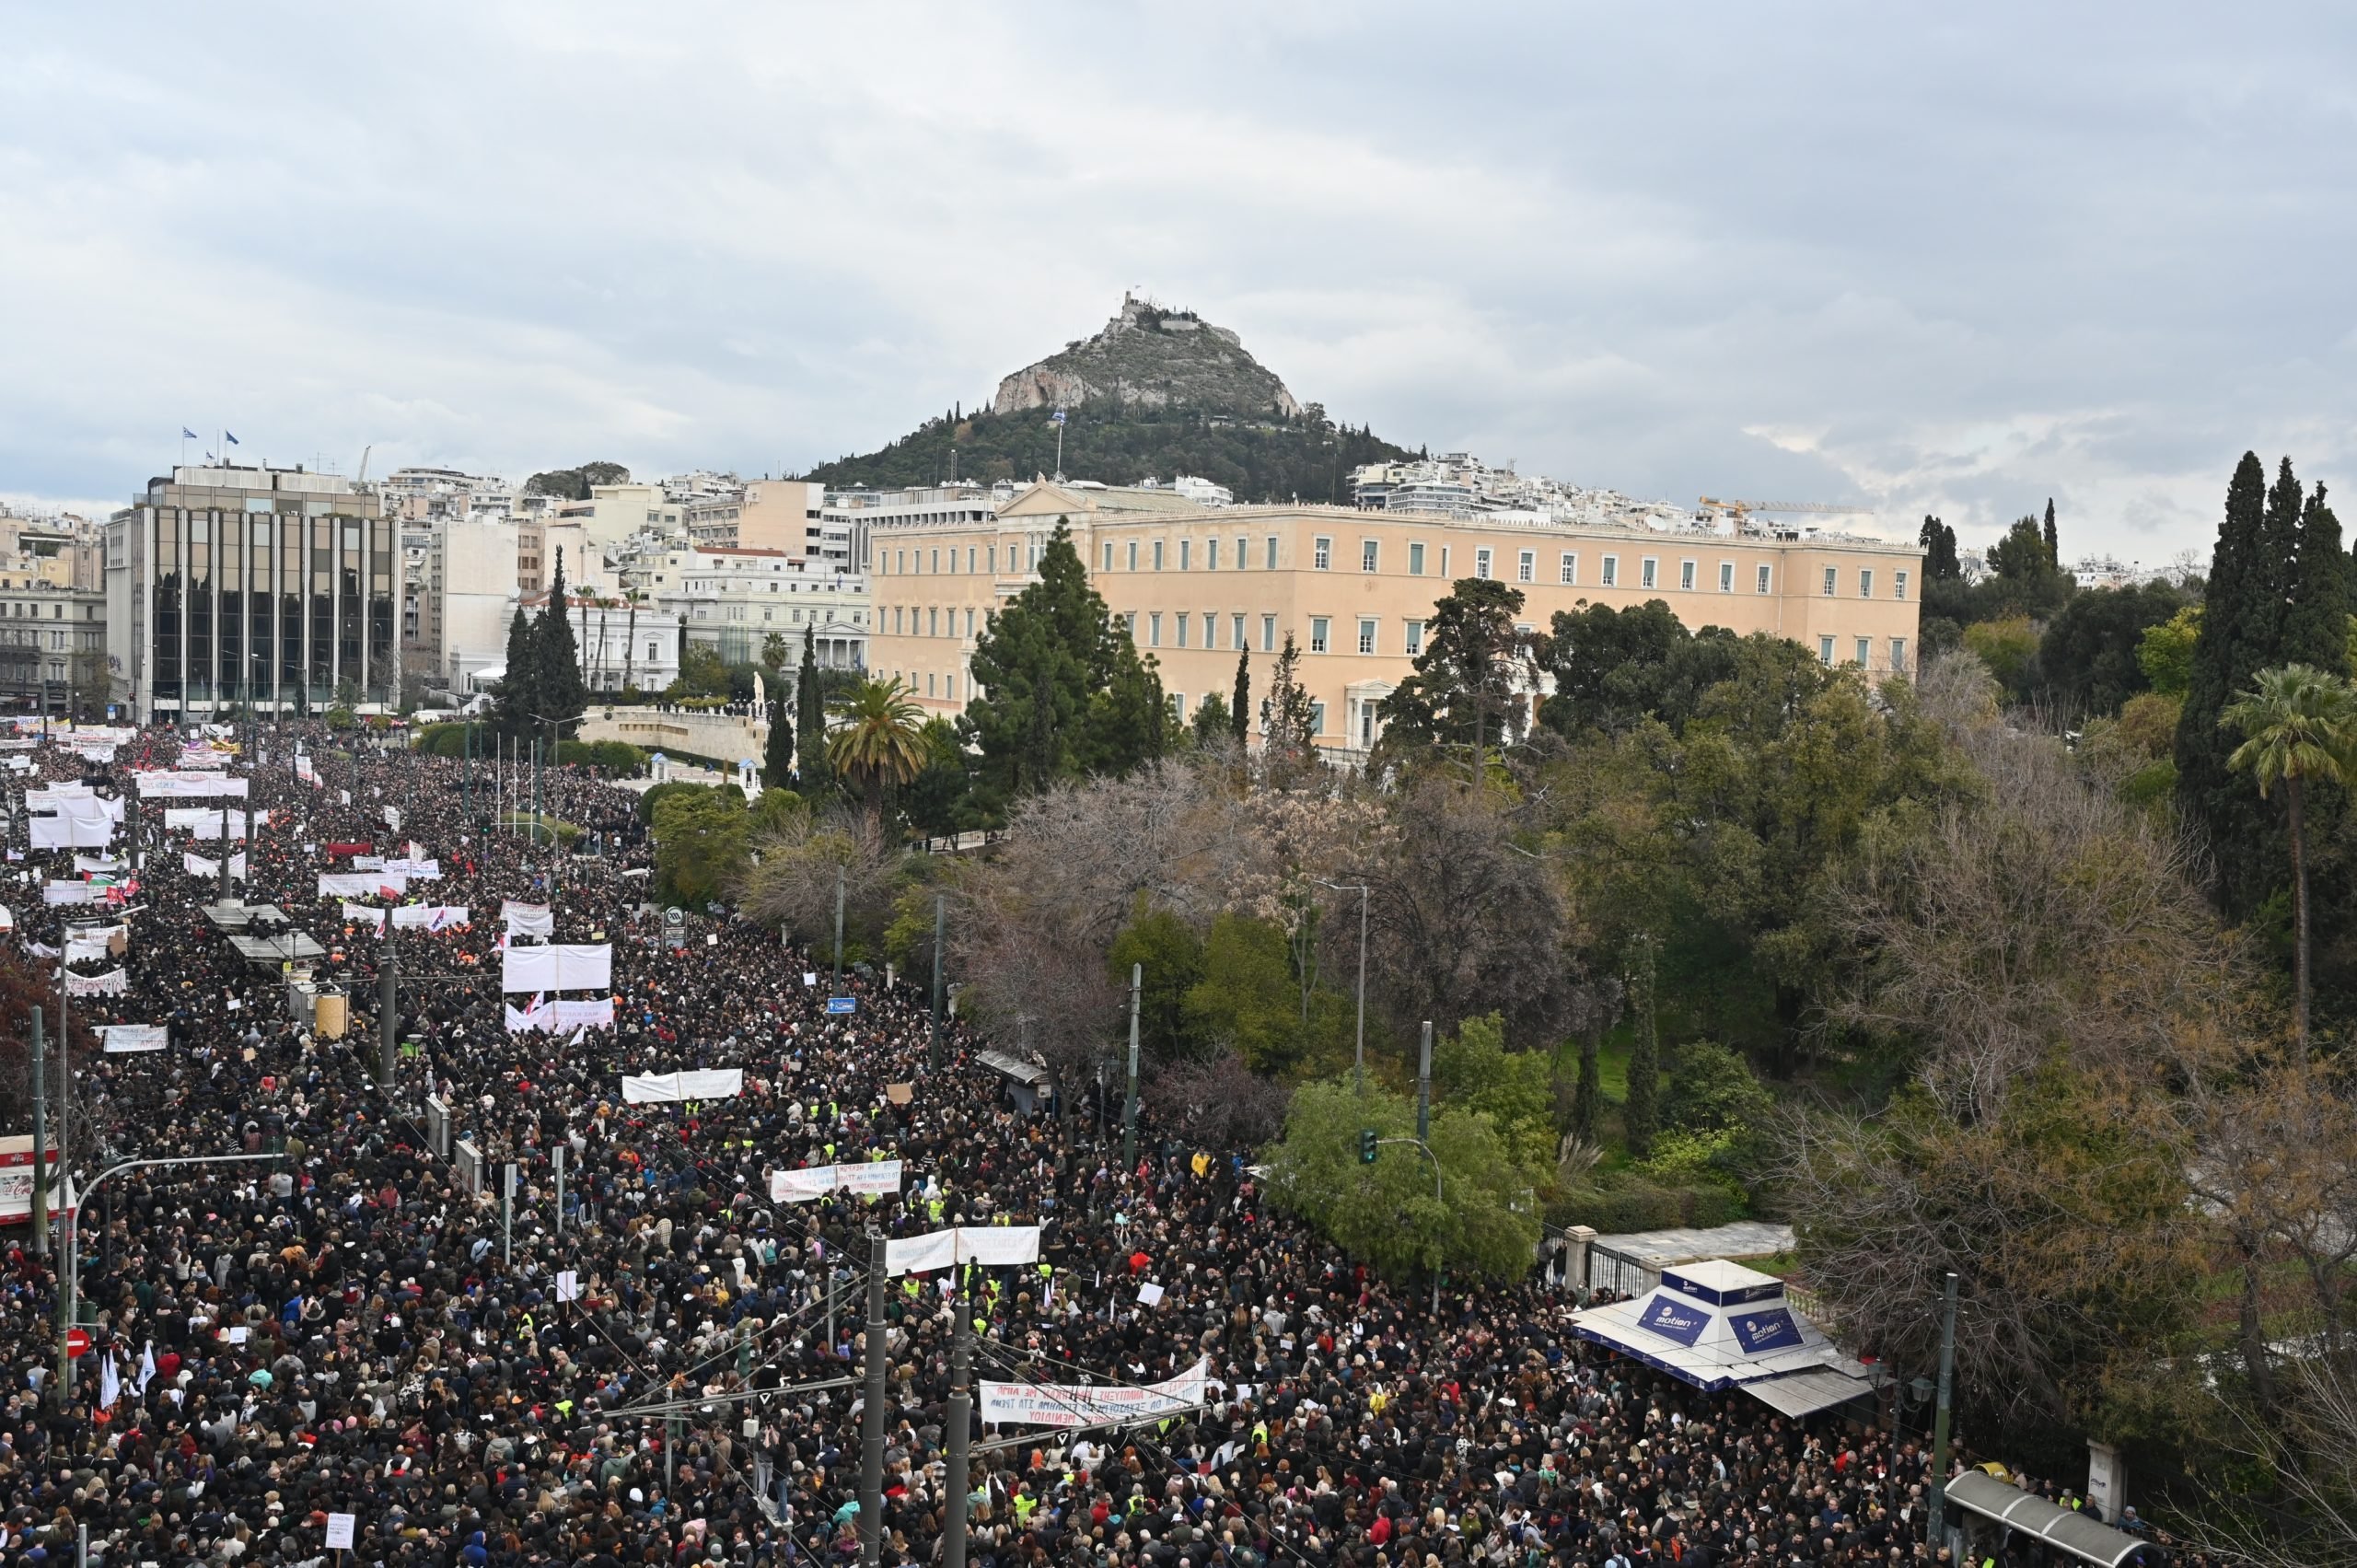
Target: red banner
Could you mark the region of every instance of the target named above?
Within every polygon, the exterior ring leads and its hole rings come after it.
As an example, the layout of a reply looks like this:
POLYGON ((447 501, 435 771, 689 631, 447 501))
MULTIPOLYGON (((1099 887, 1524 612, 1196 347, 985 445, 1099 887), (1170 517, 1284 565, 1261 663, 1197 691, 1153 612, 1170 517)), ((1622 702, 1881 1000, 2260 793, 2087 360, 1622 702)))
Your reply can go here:
POLYGON ((331 842, 323 846, 326 853, 331 855, 358 855, 373 854, 373 843, 369 842, 331 842))

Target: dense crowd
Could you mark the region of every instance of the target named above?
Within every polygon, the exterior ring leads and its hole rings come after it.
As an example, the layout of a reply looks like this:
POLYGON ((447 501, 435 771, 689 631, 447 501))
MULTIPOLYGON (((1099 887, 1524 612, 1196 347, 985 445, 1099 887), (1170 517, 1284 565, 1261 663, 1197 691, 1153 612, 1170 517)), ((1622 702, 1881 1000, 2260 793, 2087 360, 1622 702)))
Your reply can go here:
MULTIPOLYGON (((52 1562, 78 1549, 99 1565, 323 1562, 330 1515, 354 1515, 357 1562, 664 1564, 857 1562, 861 1334, 870 1238, 1004 1221, 1044 1226, 1040 1263, 892 1279, 884 1560, 940 1560, 953 1288, 970 1302, 982 1378, 1155 1384, 1208 1360, 1207 1405, 1133 1430, 1027 1433, 974 1458, 970 1558, 985 1568, 1051 1563, 1248 1568, 1912 1563, 1938 1559, 1922 1540, 1927 1460, 1920 1445, 1830 1419, 1793 1423, 1737 1393, 1704 1396, 1575 1340, 1569 1297, 1533 1283, 1444 1296, 1387 1284, 1265 1206, 1241 1151, 1187 1148, 1147 1133, 1132 1167, 1092 1101, 1065 1116, 1021 1112, 955 1024, 935 1071, 926 993, 853 975, 856 1014, 830 1016, 823 963, 778 935, 708 910, 668 926, 650 895, 652 852, 629 790, 568 768, 541 782, 548 810, 584 832, 566 851, 491 830, 484 765, 374 749, 375 742, 295 724, 265 729, 250 767, 258 829, 241 896, 279 907, 328 950, 318 970, 353 995, 351 1028, 338 1040, 290 1013, 283 974, 241 958, 203 913, 217 889, 181 857, 223 853, 142 812, 127 955, 74 966, 128 969, 125 994, 74 999, 71 1159, 86 1174, 119 1158, 283 1151, 280 1161, 128 1172, 91 1196, 79 1278, 94 1342, 64 1390, 55 1374, 55 1268, 15 1231, 0 1320, 0 1558, 52 1562), (613 1028, 512 1033, 499 990, 504 899, 552 905, 558 941, 613 945, 613 1028), (316 895, 317 875, 414 842, 441 868, 407 897, 471 912, 462 929, 382 935, 316 895), (901 1194, 772 1203, 772 1168, 900 1158, 901 1194), (622 1074, 739 1067, 742 1094, 685 1105, 626 1105, 622 1074), (388 943, 398 943, 401 1050, 391 1085, 376 1080, 377 980, 388 943), (429 1095, 494 1176, 476 1194, 426 1145, 429 1095), (82 1025, 168 1023, 165 1051, 100 1054, 82 1025), (520 1185, 504 1213, 495 1173, 514 1162, 520 1185)), ((70 852, 27 851, 21 815, 9 830, 20 945, 58 946, 63 922, 104 912, 43 907, 39 884, 74 876, 70 852)), ((104 777, 180 761, 180 737, 149 730, 104 765, 45 746, 16 782, 104 777)))

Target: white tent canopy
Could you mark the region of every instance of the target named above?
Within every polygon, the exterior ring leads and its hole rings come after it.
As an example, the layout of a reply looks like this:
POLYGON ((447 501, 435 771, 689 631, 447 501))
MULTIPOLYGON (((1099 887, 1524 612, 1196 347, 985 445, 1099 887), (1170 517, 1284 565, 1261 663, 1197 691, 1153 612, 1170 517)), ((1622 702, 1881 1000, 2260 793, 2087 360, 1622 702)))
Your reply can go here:
POLYGON ((1797 1417, 1874 1391, 1873 1370, 1845 1354, 1786 1301, 1782 1280, 1725 1260, 1712 1260, 1663 1271, 1658 1286, 1642 1297, 1575 1314, 1573 1331, 1708 1391, 1739 1387, 1783 1413, 1797 1417))

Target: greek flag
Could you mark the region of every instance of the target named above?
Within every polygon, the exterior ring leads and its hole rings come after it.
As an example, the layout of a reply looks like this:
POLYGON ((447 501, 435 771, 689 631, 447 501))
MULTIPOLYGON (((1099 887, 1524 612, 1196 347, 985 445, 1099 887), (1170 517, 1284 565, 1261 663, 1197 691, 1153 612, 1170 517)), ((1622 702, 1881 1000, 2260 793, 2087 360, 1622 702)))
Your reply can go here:
POLYGON ((1066 415, 1065 411, 1060 408, 1051 414, 1051 423, 1062 426, 1066 422, 1066 415))
POLYGON ((197 434, 183 425, 182 437, 185 439, 197 439, 197 434))
POLYGON ((225 429, 224 434, 226 443, 229 445, 236 445, 240 444, 238 437, 232 433, 227 433, 225 429))

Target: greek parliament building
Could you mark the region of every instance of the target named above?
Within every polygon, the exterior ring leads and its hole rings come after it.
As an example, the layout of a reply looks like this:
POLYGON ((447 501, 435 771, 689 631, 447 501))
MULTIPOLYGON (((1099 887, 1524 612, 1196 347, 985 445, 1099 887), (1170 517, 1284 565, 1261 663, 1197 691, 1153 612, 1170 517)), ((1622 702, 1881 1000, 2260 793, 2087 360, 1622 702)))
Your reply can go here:
POLYGON ((1460 577, 1501 578, 1525 594, 1522 624, 1545 631, 1555 612, 1599 603, 1625 609, 1660 598, 1689 626, 1772 633, 1799 642, 1829 665, 1853 664, 1875 675, 1910 670, 1916 640, 1922 552, 1915 545, 1719 517, 1667 528, 1608 521, 1563 523, 1534 514, 1455 516, 1304 505, 1204 506, 1167 489, 1038 482, 991 512, 954 509, 875 526, 866 545, 875 613, 868 668, 909 683, 928 713, 957 714, 974 694, 970 657, 993 611, 1028 586, 1059 520, 1065 521, 1093 585, 1158 668, 1183 720, 1206 695, 1230 693, 1239 649, 1252 656, 1254 703, 1265 695, 1268 669, 1289 632, 1302 652, 1300 675, 1315 704, 1319 742, 1337 761, 1350 761, 1375 743, 1377 704, 1410 673, 1436 600, 1460 577))
POLYGON ((366 711, 398 704, 399 531, 374 494, 345 478, 295 470, 221 466, 176 469, 109 522, 107 546, 109 662, 114 692, 141 722, 227 711, 251 699, 266 711, 317 713, 342 700, 366 711))

